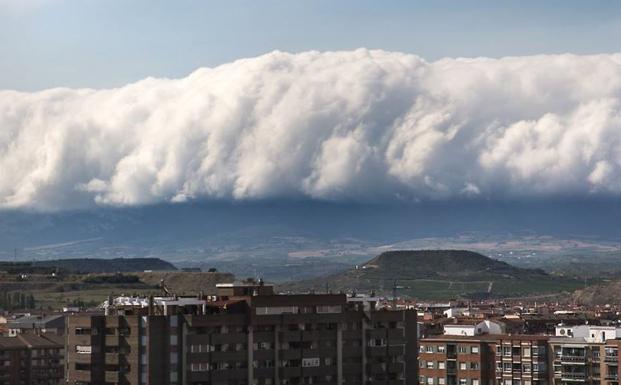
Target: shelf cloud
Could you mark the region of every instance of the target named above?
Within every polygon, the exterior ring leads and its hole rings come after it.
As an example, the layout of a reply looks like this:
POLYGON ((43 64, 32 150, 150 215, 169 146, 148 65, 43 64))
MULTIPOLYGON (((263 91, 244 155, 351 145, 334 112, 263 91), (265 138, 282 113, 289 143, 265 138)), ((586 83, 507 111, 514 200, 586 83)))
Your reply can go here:
POLYGON ((53 89, 36 92, 0 91, 0 208, 55 210, 86 208, 98 205, 124 206, 193 200, 253 200, 286 198, 343 201, 408 201, 462 199, 524 199, 563 196, 621 196, 621 54, 585 56, 551 55, 500 58, 449 58, 431 62, 410 54, 360 49, 340 52, 271 53, 210 68, 202 68, 181 79, 148 78, 116 89, 53 89))

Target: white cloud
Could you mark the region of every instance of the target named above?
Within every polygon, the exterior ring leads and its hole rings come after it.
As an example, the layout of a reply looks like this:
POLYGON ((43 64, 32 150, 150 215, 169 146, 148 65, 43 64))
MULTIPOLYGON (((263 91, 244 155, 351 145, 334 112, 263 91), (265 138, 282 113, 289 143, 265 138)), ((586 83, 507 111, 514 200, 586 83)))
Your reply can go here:
POLYGON ((561 55, 486 59, 445 59, 429 63, 414 55, 361 49, 357 51, 290 54, 277 52, 216 67, 199 69, 184 79, 148 79, 113 90, 55 89, 32 93, 0 91, 0 207, 52 210, 105 205, 132 205, 198 199, 256 199, 285 197, 340 200, 447 199, 457 197, 514 198, 568 195, 621 194, 621 54, 589 56, 561 55))

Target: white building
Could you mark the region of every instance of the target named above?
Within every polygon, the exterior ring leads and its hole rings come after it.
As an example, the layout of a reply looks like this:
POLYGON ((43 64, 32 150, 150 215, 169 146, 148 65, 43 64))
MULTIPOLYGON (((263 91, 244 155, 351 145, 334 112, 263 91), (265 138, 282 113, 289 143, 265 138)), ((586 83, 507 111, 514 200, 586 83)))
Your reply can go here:
POLYGON ((487 320, 485 320, 478 323, 468 324, 450 324, 444 325, 444 335, 468 336, 472 336, 486 334, 504 334, 504 325, 498 322, 487 320))
POLYGON ((560 337, 582 338, 586 342, 603 342, 614 339, 621 338, 621 329, 613 326, 580 325, 574 326, 558 325, 555 329, 555 336, 560 337))

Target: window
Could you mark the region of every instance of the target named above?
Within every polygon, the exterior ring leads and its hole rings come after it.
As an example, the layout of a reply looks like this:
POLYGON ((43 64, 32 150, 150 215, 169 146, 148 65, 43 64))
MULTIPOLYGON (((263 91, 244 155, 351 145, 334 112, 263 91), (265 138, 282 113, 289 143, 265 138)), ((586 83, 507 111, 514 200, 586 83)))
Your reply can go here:
POLYGON ((429 369, 434 369, 434 362, 432 361, 428 361, 426 364, 426 368, 429 369))
POLYGON ((471 381, 471 385, 479 385, 479 379, 472 379, 471 381))
POLYGON ((467 363, 465 362, 460 362, 459 365, 459 369, 462 370, 467 370, 467 363))
POLYGON ((434 385, 434 378, 432 377, 428 377, 426 383, 428 385, 434 385))
POLYGON ((439 378, 438 379, 438 384, 441 385, 445 385, 445 378, 441 377, 439 378))
POLYGON ((478 370, 479 368, 479 363, 477 362, 470 362, 469 369, 472 370, 478 370))
POLYGON ((446 349, 447 348, 443 345, 441 345, 437 347, 437 351, 440 353, 444 353, 446 349))
POLYGON ((438 369, 445 369, 446 367, 446 363, 443 361, 438 361, 438 369))
POLYGON ((91 354, 92 352, 92 347, 87 345, 77 345, 76 348, 76 353, 81 354, 91 354))
POLYGON ((286 313, 293 314, 297 314, 298 312, 298 307, 296 306, 282 306, 280 307, 257 307, 256 310, 256 314, 259 315, 271 315, 288 314, 286 313))
POLYGON ((340 305, 336 305, 334 306, 317 306, 316 310, 318 314, 326 314, 337 313, 341 313, 342 309, 340 305))
POLYGON ((460 378, 459 381, 459 385, 468 385, 468 380, 464 378, 460 378))
POLYGON ((479 347, 477 346, 472 346, 471 349, 471 353, 474 354, 479 354, 479 347))
POLYGON ((419 348, 419 353, 424 353, 425 351, 425 347, 424 345, 420 345, 419 348))
POLYGON ((531 355, 531 351, 530 347, 525 347, 524 349, 523 347, 522 355, 525 357, 530 357, 531 355))
POLYGON ((460 346, 462 345, 458 346, 458 353, 467 353, 467 348, 464 346, 460 346))
POLYGON ((433 353, 433 347, 432 345, 428 345, 426 348, 426 352, 429 353, 433 353))

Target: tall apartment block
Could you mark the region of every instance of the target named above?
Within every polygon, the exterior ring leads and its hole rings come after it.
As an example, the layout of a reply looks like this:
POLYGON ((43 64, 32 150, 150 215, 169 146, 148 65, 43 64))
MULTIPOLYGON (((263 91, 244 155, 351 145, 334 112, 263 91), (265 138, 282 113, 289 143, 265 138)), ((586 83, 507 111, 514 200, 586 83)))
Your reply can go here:
POLYGON ((493 362, 494 354, 490 347, 490 342, 483 337, 477 337, 442 336, 438 337, 421 339, 419 347, 419 380, 421 385, 487 385, 493 382, 494 376, 494 367, 489 363, 493 362))
POLYGON ((421 339, 419 352, 420 380, 420 385, 547 385, 549 377, 548 364, 549 357, 548 350, 548 337, 542 336, 526 336, 484 335, 467 337, 453 336, 447 336, 421 339))
POLYGON ((500 336, 492 342, 491 347, 495 353, 496 375, 496 384, 503 385, 548 385, 550 376, 549 365, 549 358, 550 358, 548 341, 549 337, 544 336, 522 335, 514 335, 512 336, 500 336))
POLYGON ((117 384, 270 385, 324 384, 353 385, 413 385, 417 382, 416 312, 376 310, 374 300, 352 302, 343 294, 276 295, 270 285, 252 282, 240 284, 219 284, 217 296, 201 298, 117 298, 104 314, 85 314, 69 316, 67 322, 67 383, 76 385, 97 384, 117 384))

